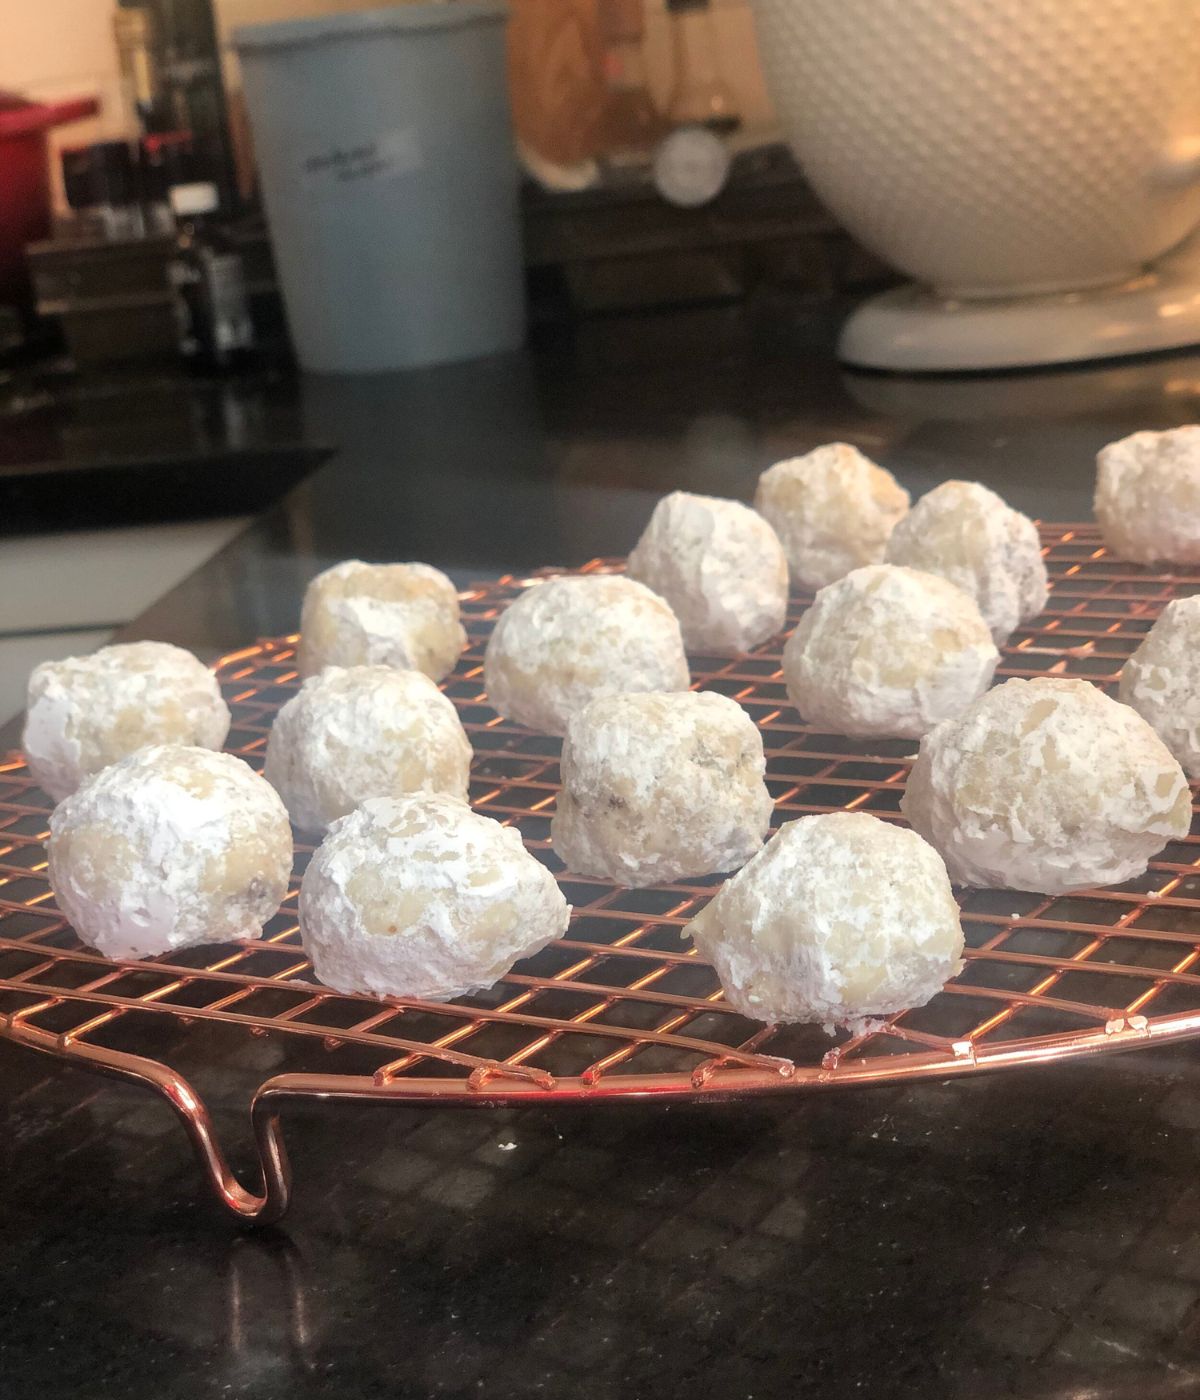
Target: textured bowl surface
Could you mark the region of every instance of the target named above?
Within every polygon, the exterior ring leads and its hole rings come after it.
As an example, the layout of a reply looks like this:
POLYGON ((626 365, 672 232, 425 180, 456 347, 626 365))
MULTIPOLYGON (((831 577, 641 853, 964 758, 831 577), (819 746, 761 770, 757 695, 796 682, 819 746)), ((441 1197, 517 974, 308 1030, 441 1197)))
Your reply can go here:
POLYGON ((1190 0, 895 0, 753 0, 768 80, 791 143, 819 195, 855 236, 909 276, 951 294, 965 296, 1078 288, 1120 280, 1180 241, 1200 220, 1200 185, 1167 168, 1200 145, 1200 6, 1190 0))

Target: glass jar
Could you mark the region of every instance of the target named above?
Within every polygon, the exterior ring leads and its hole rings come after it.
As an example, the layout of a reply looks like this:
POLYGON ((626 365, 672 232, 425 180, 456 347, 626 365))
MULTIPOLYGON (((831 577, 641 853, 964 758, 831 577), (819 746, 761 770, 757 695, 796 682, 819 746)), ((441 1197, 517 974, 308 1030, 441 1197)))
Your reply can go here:
POLYGON ((667 0, 667 8, 672 20, 672 52, 673 74, 667 116, 673 126, 700 125, 720 134, 729 134, 739 126, 741 120, 733 94, 721 75, 710 0, 667 0))

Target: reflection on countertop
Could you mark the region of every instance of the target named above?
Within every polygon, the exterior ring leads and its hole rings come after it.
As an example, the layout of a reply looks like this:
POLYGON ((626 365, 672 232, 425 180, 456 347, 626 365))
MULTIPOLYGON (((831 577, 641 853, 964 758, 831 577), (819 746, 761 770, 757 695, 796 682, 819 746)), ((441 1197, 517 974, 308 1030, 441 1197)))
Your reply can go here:
MULTIPOLYGON (((0 1388, 16 1397, 331 1397, 706 1397, 1045 1398, 1179 1397, 1200 1390, 1200 1056, 1183 1046, 963 1081, 694 1108, 631 1105, 509 1111, 297 1110, 286 1125, 298 1181, 295 1205, 281 1228, 247 1235, 230 1226, 203 1194, 182 1133, 166 1106, 0 1046, 0 1388)), ((981 478, 1026 511, 1061 520, 1088 513, 1095 450, 1125 432, 1199 418, 1200 355, 1040 375, 920 382, 847 375, 831 361, 832 318, 772 304, 606 322, 511 359, 354 381, 308 380, 290 389, 291 443, 339 450, 237 539, 125 630, 214 652, 293 627, 304 582, 337 557, 425 558, 466 575, 626 551, 661 491, 678 487, 748 498, 764 465, 836 437, 856 442, 918 492, 950 475, 981 478)), ((196 1076, 227 1140, 239 1140, 249 1094, 277 1065, 273 1040, 221 1041, 198 1034, 196 1076)))
POLYGON ((1019 508, 1046 519, 1076 519, 1090 515, 1095 453, 1105 443, 1139 427, 1168 427, 1200 418, 1200 354, 1031 375, 912 380, 848 373, 831 358, 838 319, 823 307, 801 314, 792 303, 770 300, 748 308, 714 308, 597 322, 525 354, 402 375, 302 379, 295 390, 303 442, 336 444, 336 456, 294 489, 229 550, 139 621, 138 635, 168 635, 202 650, 240 645, 249 634, 293 629, 299 594, 311 574, 342 557, 425 558, 459 574, 582 562, 597 554, 621 554, 633 544, 657 495, 676 487, 749 500, 758 473, 772 462, 836 438, 851 441, 890 468, 915 495, 952 475, 983 480, 1019 508))
MULTIPOLYGON (((456 1111, 409 1108, 296 1110, 286 1125, 299 1191, 283 1226, 249 1234, 231 1225, 202 1193, 184 1136, 167 1106, 120 1085, 95 1084, 12 1051, 2 1054, 5 1283, 1 1292, 7 1394, 62 1400, 85 1393, 183 1397, 472 1396, 729 1396, 979 1400, 1191 1396, 1200 1377, 1200 1197, 1192 1170, 1200 1129, 1200 1083, 1195 1056, 1184 1048, 980 1079, 731 1105, 456 1111)), ((232 1111, 248 1088, 272 1072, 271 1042, 248 1041, 222 1062, 211 1048, 206 1098, 225 1103, 220 1126, 227 1141, 246 1125, 232 1111)))
POLYGON ((135 371, 76 374, 54 362, 0 375, 0 535, 257 513, 273 502, 326 455, 329 445, 305 441, 301 432, 294 377, 270 369, 245 380, 208 381, 174 372, 135 371))

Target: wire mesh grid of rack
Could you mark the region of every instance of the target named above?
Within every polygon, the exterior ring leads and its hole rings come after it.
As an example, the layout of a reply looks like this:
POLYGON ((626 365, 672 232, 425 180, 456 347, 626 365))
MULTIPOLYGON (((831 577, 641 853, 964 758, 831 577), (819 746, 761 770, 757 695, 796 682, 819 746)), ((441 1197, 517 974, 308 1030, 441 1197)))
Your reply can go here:
MULTIPOLYGON (((1051 898, 1008 891, 962 891, 965 968, 929 1005, 888 1018, 862 1034, 830 1036, 817 1027, 770 1027, 747 1021, 724 1003, 715 974, 680 933, 719 882, 719 876, 634 891, 562 871, 549 846, 549 821, 558 784, 558 741, 505 722, 489 707, 482 689, 482 649, 497 613, 539 575, 485 581, 461 595, 469 646, 445 685, 476 750, 470 797, 477 810, 518 827, 528 847, 554 868, 574 909, 567 936, 518 966, 491 990, 444 1004, 343 996, 315 982, 296 925, 296 889, 313 847, 299 843, 292 890, 260 941, 189 950, 151 960, 111 962, 81 945, 54 906, 44 870, 48 801, 33 785, 18 754, 0 764, 0 1037, 160 1090, 179 1113, 212 1186, 230 1209, 247 1218, 276 1219, 288 1201, 289 1174, 278 1121, 285 1100, 307 1098, 492 1105, 543 1099, 592 1099, 636 1095, 698 1100, 948 1075, 1149 1044, 1200 1032, 1200 833, 1168 846, 1143 877, 1120 887, 1051 898), (198 1023, 237 1035, 275 1036, 285 1045, 284 1070, 261 1085, 251 1109, 264 1180, 257 1192, 243 1188, 228 1166, 203 1102, 172 1064, 173 1051, 198 1023)), ((1042 526, 1052 589, 1048 609, 1006 645, 998 677, 1056 674, 1084 677, 1107 689, 1167 601, 1200 590, 1200 569, 1158 574, 1110 558, 1093 526, 1042 526)), ((915 745, 905 740, 851 740, 806 726, 786 702, 778 637, 745 656, 692 656, 694 685, 736 697, 763 730, 776 825, 806 813, 852 809, 894 820, 915 745)), ((223 659, 217 669, 235 717, 227 747, 260 768, 272 714, 297 688, 293 638, 258 643, 223 659)), ((790 603, 789 628, 810 599, 797 593, 790 603)), ((596 560, 590 571, 620 567, 596 560)))

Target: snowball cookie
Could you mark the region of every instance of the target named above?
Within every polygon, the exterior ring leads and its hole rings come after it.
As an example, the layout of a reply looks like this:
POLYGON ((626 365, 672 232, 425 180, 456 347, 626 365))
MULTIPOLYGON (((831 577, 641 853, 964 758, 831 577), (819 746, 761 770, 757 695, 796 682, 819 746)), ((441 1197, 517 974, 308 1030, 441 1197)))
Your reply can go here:
POLYGON ((60 907, 82 940, 112 958, 140 958, 203 944, 258 938, 285 895, 292 866, 292 840, 286 812, 276 792, 244 762, 230 755, 180 744, 144 748, 98 773, 56 808, 50 817, 49 879, 60 907))
POLYGON ((913 827, 942 853, 954 881, 967 885, 1008 887, 1050 894, 1122 882, 1141 874, 1167 841, 1187 835, 1191 817, 1190 793, 1182 769, 1150 727, 1136 713, 1081 679, 1010 680, 981 697, 961 717, 943 722, 924 738, 900 806, 913 827))
POLYGON ((164 743, 192 744, 220 750, 230 728, 230 715, 214 674, 188 651, 166 643, 140 642, 108 646, 90 655, 42 663, 35 668, 29 680, 23 745, 34 780, 57 802, 76 790, 84 778, 146 745, 164 743))
POLYGON ((309 583, 303 599, 298 663, 301 675, 314 675, 326 666, 384 665, 422 671, 437 682, 453 669, 467 641, 461 622, 457 591, 448 577, 436 568, 422 563, 374 565, 352 559, 324 571, 309 583))
POLYGON ((1126 662, 1120 675, 1118 698, 1138 712, 1149 723, 1192 779, 1200 778, 1200 595, 1171 601, 1137 649, 1126 662))
POLYGON ((677 616, 687 649, 748 651, 784 627, 788 592, 788 568, 783 546, 764 517, 737 501, 676 491, 661 500, 628 560, 628 575, 648 586, 668 603, 677 616))
POLYGON ((570 718, 561 759, 562 787, 550 830, 555 851, 573 872, 610 879, 625 886, 641 886, 738 868, 763 845, 774 803, 764 783, 765 763, 761 734, 747 713, 733 699, 711 692, 608 695, 594 700, 570 718))
POLYGON ((997 494, 977 483, 951 480, 924 495, 894 531, 885 551, 886 561, 946 577, 974 598, 998 646, 1004 642, 1019 624, 1037 615, 1044 608, 1048 595, 1047 576, 1037 529, 1029 518, 1007 506, 997 494))
POLYGON ((1200 563, 1200 425, 1189 425, 1161 432, 1140 431, 1103 447, 1097 457, 1097 480, 1094 509, 1107 546, 1118 556, 1141 564, 1162 561, 1189 564, 1200 563))
POLYGON ((975 603, 967 594, 943 578, 894 565, 873 565, 856 570, 819 591, 783 650, 783 669, 791 701, 807 721, 843 734, 919 738, 942 720, 959 713, 989 686, 1000 656, 975 603))
POLYGON ((465 803, 443 793, 372 799, 334 824, 304 874, 299 905, 302 940, 320 981, 340 992, 443 1000, 490 986, 521 958, 529 956, 565 933, 570 909, 550 872, 525 850, 518 831, 471 811, 465 803))
POLYGON ((915 833, 859 812, 811 815, 786 824, 740 872, 731 878, 686 929, 702 955, 714 965, 729 1004, 746 1016, 768 1022, 814 1022, 858 1028, 867 1020, 926 1003, 959 969, 964 937, 945 867, 936 852, 915 833))
POLYGON ((530 728, 564 735, 569 717, 596 696, 628 692, 686 690, 690 680, 679 624, 669 605, 649 589, 632 579, 611 575, 560 577, 533 585, 503 612, 490 638, 485 653, 484 680, 489 701, 505 717, 530 728))
POLYGON ((419 791, 442 792, 466 800, 472 750, 454 706, 425 674, 382 666, 330 667, 308 680, 278 713, 268 739, 264 775, 282 796, 293 824, 304 831, 319 832, 370 797, 396 796, 419 791))
POLYGON ((908 509, 910 497, 891 475, 849 444, 835 443, 822 446, 804 455, 776 463, 760 476, 754 500, 755 509, 773 526, 784 546, 795 583, 813 590, 831 583, 856 567, 881 561, 889 535, 908 509))

